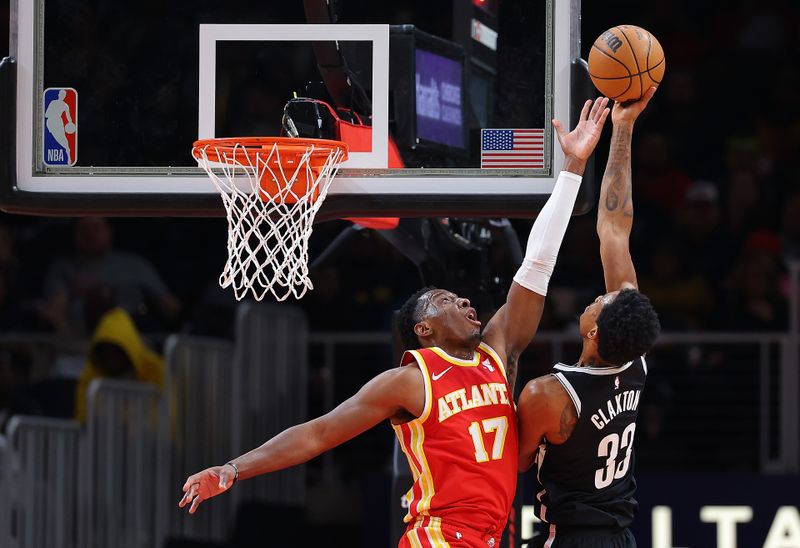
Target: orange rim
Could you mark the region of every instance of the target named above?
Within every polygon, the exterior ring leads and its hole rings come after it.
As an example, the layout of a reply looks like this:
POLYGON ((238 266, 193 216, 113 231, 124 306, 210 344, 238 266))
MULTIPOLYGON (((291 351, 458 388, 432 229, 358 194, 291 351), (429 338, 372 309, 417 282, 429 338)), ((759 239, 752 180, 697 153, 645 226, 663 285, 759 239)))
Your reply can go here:
POLYGON ((306 197, 315 202, 320 191, 315 182, 333 154, 339 156, 337 164, 347 159, 349 146, 345 143, 333 140, 280 137, 240 137, 206 139, 195 141, 192 150, 193 156, 199 161, 208 161, 219 164, 226 164, 259 171, 258 175, 261 191, 258 195, 265 202, 267 196, 285 203, 297 203, 301 197, 306 197), (261 170, 257 167, 261 163, 281 167, 281 176, 268 169, 261 170), (305 163, 311 171, 300 169, 300 163, 305 163), (282 174, 284 169, 289 175, 282 174))
POLYGON ((322 158, 326 159, 333 152, 339 149, 343 154, 341 161, 347 160, 349 148, 346 142, 333 140, 306 138, 278 137, 229 137, 197 140, 193 144, 193 155, 199 160, 198 151, 205 150, 205 155, 209 160, 219 162, 222 155, 232 156, 244 153, 251 161, 259 158, 264 159, 271 155, 274 145, 279 150, 281 163, 288 166, 294 165, 297 157, 305 155, 312 146, 311 159, 317 160, 322 158))

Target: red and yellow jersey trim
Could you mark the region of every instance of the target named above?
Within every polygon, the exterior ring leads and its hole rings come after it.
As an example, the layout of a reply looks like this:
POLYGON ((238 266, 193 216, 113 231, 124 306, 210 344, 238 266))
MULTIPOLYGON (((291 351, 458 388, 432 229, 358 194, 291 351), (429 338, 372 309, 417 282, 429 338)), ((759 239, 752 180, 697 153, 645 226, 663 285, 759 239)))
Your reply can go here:
POLYGON ((412 518, 411 511, 415 508, 417 516, 427 516, 435 490, 432 474, 425 455, 424 448, 425 431, 418 419, 401 425, 393 425, 396 434, 407 457, 414 481, 412 487, 406 494, 409 511, 403 521, 410 522, 412 518), (419 498, 415 500, 414 489, 419 484, 420 492, 419 498), (408 437, 404 431, 405 426, 408 431, 408 437))
POLYGON ((425 387, 425 402, 423 410, 419 417, 409 422, 398 425, 392 425, 406 455, 411 469, 415 485, 419 485, 420 495, 418 499, 414 499, 414 485, 406 494, 409 512, 404 519, 408 523, 411 519, 411 511, 414 507, 419 516, 427 515, 435 490, 432 474, 425 455, 424 446, 425 433, 423 425, 430 415, 433 401, 432 388, 428 366, 422 354, 416 350, 408 351, 415 359, 422 373, 425 387))
POLYGON ((479 347, 492 357, 498 364, 505 379, 508 381, 505 366, 503 362, 495 350, 485 342, 480 342, 479 347))
POLYGON ((474 352, 472 359, 468 360, 461 359, 450 355, 439 347, 429 347, 428 349, 430 350, 449 363, 462 367, 477 367, 480 363, 480 353, 474 352))
POLYGON ((413 355, 423 375, 425 391, 425 403, 422 413, 414 422, 418 421, 420 424, 425 422, 430 414, 432 406, 432 402, 433 398, 432 393, 432 388, 429 370, 426 362, 421 353, 416 350, 409 351, 409 353, 413 355))
POLYGON ((426 548, 431 545, 434 548, 451 548, 445 538, 441 528, 441 518, 430 516, 419 516, 412 527, 407 531, 406 536, 412 548, 426 548))
MULTIPOLYGON (((427 424, 437 403, 434 399, 434 378, 428 362, 436 369, 447 370, 448 366, 442 367, 442 362, 460 367, 475 368, 475 370, 464 370, 458 375, 451 374, 447 381, 439 381, 436 395, 453 387, 474 378, 490 384, 497 384, 501 391, 503 386, 499 381, 501 374, 507 385, 506 369, 498 354, 487 344, 481 343, 471 359, 461 359, 450 355, 439 347, 429 347, 425 349, 407 351, 402 358, 402 366, 410 366, 415 361, 423 376, 425 392, 425 404, 419 417, 403 424, 391 424, 407 458, 414 482, 404 497, 408 511, 403 521, 412 525, 409 529, 406 540, 409 545, 424 548, 448 546, 440 527, 441 521, 438 517, 430 515, 432 506, 437 513, 442 500, 449 506, 453 502, 442 498, 450 495, 444 493, 433 501, 437 494, 433 473, 426 454, 426 428, 438 432, 441 424, 427 424)), ((435 442, 429 449, 438 474, 443 456, 447 451, 435 442)), ((507 432, 511 419, 503 416, 503 426, 492 423, 488 427, 502 428, 503 432, 507 432)), ((448 478, 438 478, 441 485, 448 485, 448 478)), ((504 453, 506 440, 504 437, 500 454, 504 453)))

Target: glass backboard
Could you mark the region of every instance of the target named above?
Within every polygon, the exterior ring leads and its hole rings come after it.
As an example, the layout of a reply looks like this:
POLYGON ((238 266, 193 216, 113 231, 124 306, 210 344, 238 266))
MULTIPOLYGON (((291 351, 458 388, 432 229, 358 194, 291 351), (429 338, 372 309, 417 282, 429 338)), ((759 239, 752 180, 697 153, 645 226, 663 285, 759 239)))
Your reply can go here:
MULTIPOLYGON (((568 0, 464 0, 394 3, 345 0, 292 0, 280 3, 255 3, 242 1, 182 3, 150 2, 81 3, 68 0, 16 0, 11 6, 11 56, 0 67, 3 162, 2 208, 20 213, 132 215, 219 215, 223 213, 216 190, 189 153, 197 138, 284 135, 296 129, 302 136, 339 138, 350 143, 350 156, 334 182, 318 219, 352 216, 531 216, 549 196, 562 159, 549 122, 554 117, 569 123, 591 92, 579 54, 579 2, 568 0)), ((584 195, 577 209, 588 208, 589 199, 584 195)))

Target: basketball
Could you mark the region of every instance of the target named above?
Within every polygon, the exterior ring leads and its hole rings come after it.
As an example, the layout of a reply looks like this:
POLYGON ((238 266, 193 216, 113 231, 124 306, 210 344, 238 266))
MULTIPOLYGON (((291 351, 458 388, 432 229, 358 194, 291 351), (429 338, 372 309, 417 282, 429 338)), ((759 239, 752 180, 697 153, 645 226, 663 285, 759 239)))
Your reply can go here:
POLYGON ((611 28, 600 35, 592 45, 588 60, 590 77, 593 83, 600 93, 615 101, 622 102, 637 100, 653 85, 659 85, 663 78, 665 70, 665 55, 659 42, 651 33, 641 27, 630 25, 620 25, 611 28))
POLYGON ((75 124, 71 122, 67 122, 64 127, 64 129, 65 133, 70 134, 74 133, 76 130, 75 124))

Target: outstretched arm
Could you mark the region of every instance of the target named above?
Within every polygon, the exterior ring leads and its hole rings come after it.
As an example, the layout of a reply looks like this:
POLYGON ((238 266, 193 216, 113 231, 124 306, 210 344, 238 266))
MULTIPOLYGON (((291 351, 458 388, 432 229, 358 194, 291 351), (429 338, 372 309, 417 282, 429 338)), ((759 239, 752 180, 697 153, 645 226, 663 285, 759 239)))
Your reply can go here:
POLYGON ((244 479, 279 470, 303 463, 349 440, 384 420, 406 413, 418 416, 423 411, 425 394, 422 373, 417 367, 407 366, 384 372, 371 380, 353 396, 325 415, 305 423, 289 428, 260 446, 222 466, 211 467, 189 477, 183 487, 184 495, 178 505, 182 508, 191 503, 188 513, 194 513, 200 503, 229 489, 235 479, 244 479))
POLYGON ((534 223, 528 241, 525 259, 515 277, 508 294, 506 302, 489 321, 483 334, 483 339, 498 352, 505 363, 509 385, 512 393, 515 385, 518 357, 531 341, 537 330, 542 315, 547 287, 567 225, 570 219, 587 160, 591 155, 598 141, 609 110, 606 106, 609 100, 602 97, 594 101, 587 101, 581 113, 578 125, 568 134, 559 121, 553 119, 553 125, 565 156, 564 168, 558 177, 553 192, 534 223))
POLYGON ((631 145, 634 122, 647 105, 655 92, 654 86, 638 101, 631 103, 615 103, 612 112, 613 129, 608 160, 602 182, 598 209, 597 230, 600 242, 600 251, 605 277, 606 291, 610 292, 625 287, 639 288, 629 248, 629 237, 632 229, 633 213, 631 163, 631 145))

